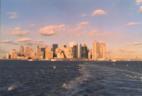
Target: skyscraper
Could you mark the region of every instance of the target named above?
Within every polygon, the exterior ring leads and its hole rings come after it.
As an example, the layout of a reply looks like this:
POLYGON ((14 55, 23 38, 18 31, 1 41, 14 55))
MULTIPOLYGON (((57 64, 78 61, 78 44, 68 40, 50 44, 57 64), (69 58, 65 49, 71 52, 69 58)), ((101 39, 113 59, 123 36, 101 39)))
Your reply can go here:
POLYGON ((69 59, 73 58, 72 52, 72 48, 68 46, 65 45, 62 50, 63 50, 65 57, 65 58, 69 59))
POLYGON ((93 60, 104 59, 106 58, 106 44, 104 43, 94 42, 93 45, 92 54, 92 58, 93 60))
POLYGON ((92 49, 90 49, 88 53, 88 59, 91 60, 92 58, 92 49))
POLYGON ((62 59, 66 58, 64 52, 61 48, 57 48, 56 50, 57 58, 62 59))
POLYGON ((53 54, 50 47, 46 47, 45 50, 45 59, 48 60, 52 59, 53 58, 53 54))
POLYGON ((100 43, 100 58, 102 59, 106 59, 106 44, 104 43, 100 43))
POLYGON ((24 46, 20 46, 19 52, 19 56, 24 56, 24 46))
POLYGON ((10 57, 9 55, 10 59, 17 59, 17 54, 16 49, 13 49, 10 53, 10 57))
POLYGON ((80 45, 80 58, 85 59, 89 58, 88 57, 88 53, 89 51, 86 44, 82 45, 80 45))
POLYGON ((72 54, 74 59, 77 59, 78 57, 78 45, 76 44, 77 45, 73 45, 72 48, 72 54))
POLYGON ((27 46, 24 48, 24 53, 25 59, 32 59, 33 55, 32 57, 33 53, 32 55, 33 52, 33 49, 31 47, 27 46))
POLYGON ((53 54, 53 58, 56 58, 57 57, 56 50, 58 48, 58 44, 53 44, 52 48, 53 54))
POLYGON ((41 48, 42 58, 43 59, 47 58, 46 57, 46 48, 41 48))
POLYGON ((35 54, 36 52, 36 59, 41 60, 42 58, 42 54, 41 50, 39 46, 37 46, 36 50, 35 54))

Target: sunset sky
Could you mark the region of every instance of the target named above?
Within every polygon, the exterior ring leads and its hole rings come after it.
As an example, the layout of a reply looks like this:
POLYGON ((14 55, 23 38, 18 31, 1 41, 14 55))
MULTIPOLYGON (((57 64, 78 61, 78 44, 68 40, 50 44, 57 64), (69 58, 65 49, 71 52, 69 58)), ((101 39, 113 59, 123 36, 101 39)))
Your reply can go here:
POLYGON ((2 56, 9 50, 18 46, 22 44, 31 44, 44 43, 48 44, 57 43, 61 44, 69 42, 83 43, 87 43, 91 49, 93 41, 99 41, 106 42, 109 50, 108 50, 112 57, 134 58, 138 57, 142 59, 142 0, 1 0, 0 17, 0 52, 2 56))

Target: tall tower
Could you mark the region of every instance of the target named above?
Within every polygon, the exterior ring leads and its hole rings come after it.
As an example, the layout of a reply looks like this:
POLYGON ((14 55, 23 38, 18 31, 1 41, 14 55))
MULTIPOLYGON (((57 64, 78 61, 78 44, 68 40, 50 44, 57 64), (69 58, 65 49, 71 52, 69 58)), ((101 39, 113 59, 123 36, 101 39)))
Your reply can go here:
POLYGON ((74 59, 77 59, 78 57, 78 45, 74 45, 72 48, 72 54, 74 59))
POLYGON ((11 59, 17 59, 17 53, 16 49, 13 49, 10 53, 11 59))
POLYGON ((95 60, 97 59, 97 43, 96 40, 93 44, 92 53, 92 59, 95 60))
POLYGON ((47 58, 46 57, 46 48, 41 48, 42 58, 43 59, 47 58))
POLYGON ((106 59, 106 44, 104 43, 100 43, 100 58, 102 59, 106 59))
POLYGON ((81 45, 82 47, 81 43, 79 46, 78 44, 78 57, 80 60, 81 56, 81 45))
POLYGON ((20 46, 19 53, 20 56, 24 56, 24 46, 20 46))
POLYGON ((37 46, 36 51, 36 59, 41 60, 42 59, 42 55, 41 50, 39 46, 37 46))
POLYGON ((56 50, 58 48, 58 44, 53 44, 52 47, 53 54, 53 58, 56 58, 57 57, 56 50))
POLYGON ((53 58, 53 54, 50 47, 46 47, 45 50, 45 59, 48 60, 52 59, 53 58))
POLYGON ((80 50, 81 58, 86 59, 88 58, 88 49, 86 44, 80 46, 80 50))
POLYGON ((93 43, 92 56, 93 61, 94 60, 103 59, 103 61, 106 57, 106 44, 104 43, 95 42, 93 43))

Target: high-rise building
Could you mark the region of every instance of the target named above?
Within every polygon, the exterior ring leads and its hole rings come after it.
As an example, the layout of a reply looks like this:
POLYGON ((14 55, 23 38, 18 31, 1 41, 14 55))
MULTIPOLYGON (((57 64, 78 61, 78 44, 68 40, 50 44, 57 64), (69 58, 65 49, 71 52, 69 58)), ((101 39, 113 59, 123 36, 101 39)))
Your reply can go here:
POLYGON ((24 48, 24 53, 25 59, 32 59, 33 55, 32 57, 33 53, 33 49, 31 47, 27 46, 24 48))
POLYGON ((94 42, 93 45, 92 54, 92 58, 93 60, 104 59, 106 58, 106 44, 104 43, 94 42))
POLYGON ((92 58, 92 49, 90 49, 88 53, 88 59, 91 60, 92 58))
POLYGON ((36 59, 41 60, 43 56, 42 57, 42 53, 41 50, 39 46, 37 46, 35 54, 36 58, 36 59))
POLYGON ((56 58, 57 57, 56 50, 58 48, 58 44, 53 44, 52 47, 53 54, 53 58, 56 58))
POLYGON ((78 57, 78 45, 73 45, 72 50, 72 54, 74 59, 77 59, 78 57))
POLYGON ((19 52, 19 56, 24 56, 24 46, 20 46, 19 52))
POLYGON ((92 58, 93 60, 97 60, 98 56, 98 48, 99 50, 98 46, 98 42, 95 41, 93 44, 92 53, 92 58))
POLYGON ((65 57, 66 58, 70 59, 73 58, 72 52, 72 48, 68 46, 64 45, 63 49, 62 49, 64 53, 65 57))
POLYGON ((41 48, 42 59, 45 59, 46 57, 46 48, 41 48))
POLYGON ((62 59, 66 58, 64 52, 61 48, 57 48, 56 50, 57 58, 62 59))
POLYGON ((100 43, 100 53, 99 58, 102 59, 106 59, 106 44, 104 43, 100 43))
POLYGON ((88 52, 89 52, 86 44, 82 45, 80 45, 80 50, 81 58, 83 59, 87 59, 88 57, 88 52))
POLYGON ((9 57, 11 59, 17 59, 17 53, 16 49, 14 49, 10 52, 9 57))
POLYGON ((79 60, 81 57, 81 48, 80 50, 81 45, 78 45, 78 49, 77 47, 78 53, 77 52, 78 56, 77 56, 79 60))
POLYGON ((53 54, 51 50, 51 48, 47 47, 45 49, 45 59, 48 60, 49 60, 53 58, 53 54))
POLYGON ((80 45, 73 43, 68 44, 70 45, 65 45, 58 47, 58 45, 53 43, 52 48, 47 46, 44 46, 40 47, 38 45, 34 51, 33 48, 28 46, 21 46, 18 51, 15 49, 14 49, 6 56, 10 59, 35 59, 40 60, 44 59, 49 60, 53 58, 66 59, 86 59, 101 60, 105 60, 107 56, 106 51, 106 44, 101 42, 94 42, 93 44, 93 48, 91 49, 88 48, 86 44, 80 44, 80 45))

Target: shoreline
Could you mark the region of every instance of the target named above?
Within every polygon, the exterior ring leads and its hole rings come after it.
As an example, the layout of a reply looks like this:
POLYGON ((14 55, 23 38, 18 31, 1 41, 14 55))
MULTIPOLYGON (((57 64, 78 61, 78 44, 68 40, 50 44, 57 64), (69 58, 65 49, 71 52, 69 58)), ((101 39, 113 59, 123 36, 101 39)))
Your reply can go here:
POLYGON ((51 60, 38 60, 24 59, 0 59, 0 61, 23 61, 34 62, 38 61, 36 62, 115 62, 113 63, 118 62, 142 62, 142 60, 94 60, 80 59, 65 59, 67 60, 63 59, 57 59, 53 60, 55 59, 51 60))

